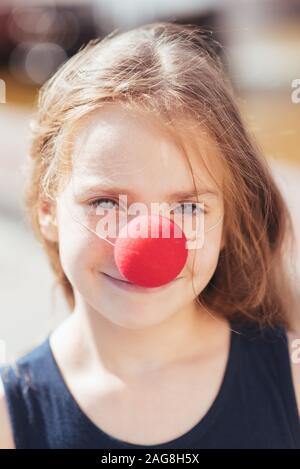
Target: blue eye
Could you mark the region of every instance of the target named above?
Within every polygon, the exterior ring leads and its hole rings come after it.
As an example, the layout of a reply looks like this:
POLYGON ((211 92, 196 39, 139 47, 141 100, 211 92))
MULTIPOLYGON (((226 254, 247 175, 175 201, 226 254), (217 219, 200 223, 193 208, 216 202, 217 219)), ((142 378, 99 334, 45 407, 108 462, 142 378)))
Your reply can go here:
MULTIPOLYGON (((171 209, 170 212, 176 213, 179 208, 180 212, 178 213, 183 213, 195 215, 201 213, 206 213, 206 210, 201 207, 196 203, 190 202, 183 202, 185 203, 178 204, 177 207, 171 209)), ((109 209, 118 208, 118 202, 112 199, 102 197, 104 198, 99 198, 92 201, 87 204, 95 209, 101 205, 102 208, 109 209), (103 206, 103 203, 114 204, 115 204, 115 208, 114 206, 103 206)))
POLYGON ((102 208, 103 208, 109 209, 114 207, 103 206, 102 204, 103 202, 107 202, 111 203, 116 204, 117 207, 118 205, 118 204, 115 200, 108 198, 99 198, 89 202, 89 204, 88 205, 93 207, 96 208, 101 204, 102 208))
POLYGON ((183 212, 183 213, 192 214, 206 213, 205 210, 196 203, 193 203, 185 202, 178 205, 178 206, 172 209, 172 212, 175 212, 177 208, 180 208, 180 213, 183 212), (183 206, 183 210, 182 208, 183 206))

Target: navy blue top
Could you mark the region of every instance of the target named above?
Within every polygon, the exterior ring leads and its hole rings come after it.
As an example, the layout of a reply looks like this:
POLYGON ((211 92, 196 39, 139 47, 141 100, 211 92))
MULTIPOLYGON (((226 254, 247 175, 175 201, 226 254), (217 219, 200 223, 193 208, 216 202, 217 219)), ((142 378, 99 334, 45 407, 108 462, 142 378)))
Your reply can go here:
POLYGON ((289 448, 300 449, 300 424, 295 393, 293 385, 287 338, 285 329, 280 327, 268 327, 260 328, 252 323, 243 323, 231 322, 232 329, 229 355, 221 386, 215 399, 205 415, 188 431, 177 438, 155 445, 139 445, 120 440, 106 433, 93 423, 79 406, 67 386, 52 352, 49 341, 49 336, 40 344, 28 352, 12 364, 8 364, 0 370, 4 386, 16 448, 61 448, 118 449, 185 448, 191 449, 214 448, 289 448))

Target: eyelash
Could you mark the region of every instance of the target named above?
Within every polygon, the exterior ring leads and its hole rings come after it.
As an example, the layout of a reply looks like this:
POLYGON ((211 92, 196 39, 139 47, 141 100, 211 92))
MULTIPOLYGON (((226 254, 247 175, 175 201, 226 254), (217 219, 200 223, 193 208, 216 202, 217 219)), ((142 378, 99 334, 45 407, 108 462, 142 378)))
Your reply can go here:
MULTIPOLYGON (((108 198, 102 197, 104 198, 99 198, 89 202, 88 205, 92 207, 96 207, 103 201, 108 201, 118 204, 114 199, 108 198)), ((192 205, 196 206, 195 202, 183 202, 178 205, 192 205)), ((206 213, 207 213, 207 210, 202 208, 201 207, 201 212, 206 213)), ((195 211, 193 208, 193 213, 195 213, 195 211)))
POLYGON ((114 199, 106 198, 102 197, 104 198, 99 198, 91 201, 87 204, 90 206, 95 207, 99 205, 99 202, 103 201, 107 201, 114 202, 116 205, 117 203, 114 199))

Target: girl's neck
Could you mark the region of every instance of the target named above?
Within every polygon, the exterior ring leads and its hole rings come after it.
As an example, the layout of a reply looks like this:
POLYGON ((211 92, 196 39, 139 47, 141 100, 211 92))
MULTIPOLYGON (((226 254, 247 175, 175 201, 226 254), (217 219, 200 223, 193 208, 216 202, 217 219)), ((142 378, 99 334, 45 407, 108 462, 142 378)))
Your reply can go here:
POLYGON ((77 300, 75 309, 68 319, 63 322, 55 332, 61 342, 65 344, 66 353, 72 358, 73 364, 80 366, 90 366, 96 369, 100 367, 113 374, 125 377, 137 377, 147 371, 159 371, 172 364, 190 359, 208 351, 210 347, 215 346, 219 330, 224 333, 224 326, 229 327, 224 319, 220 318, 201 308, 197 303, 193 304, 164 321, 160 323, 136 329, 122 327, 108 320, 100 313, 91 308, 83 302, 77 300))

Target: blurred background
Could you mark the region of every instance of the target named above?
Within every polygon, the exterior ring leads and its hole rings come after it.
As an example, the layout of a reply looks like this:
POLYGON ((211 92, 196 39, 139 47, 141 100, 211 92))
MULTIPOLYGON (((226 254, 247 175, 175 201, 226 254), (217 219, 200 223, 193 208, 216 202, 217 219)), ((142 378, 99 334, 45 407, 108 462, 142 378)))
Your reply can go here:
MULTIPOLYGON (((235 88, 239 105, 250 131, 254 135, 267 158, 290 208, 300 247, 300 15, 300 0, 89 0, 61 0, 11 1, 1 0, 0 9, 0 363, 16 358, 43 339, 46 334, 68 314, 68 308, 60 292, 53 288, 54 280, 45 255, 28 228, 23 209, 24 164, 28 150, 29 122, 34 112, 38 90, 42 83, 54 73, 59 65, 65 61, 92 38, 103 37, 116 28, 122 31, 146 23, 160 20, 197 24, 206 28, 222 45, 221 54, 235 88)), ((295 263, 300 273, 300 248, 295 263)))

